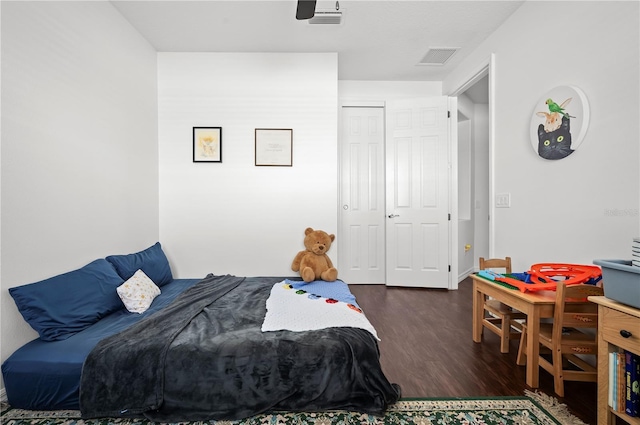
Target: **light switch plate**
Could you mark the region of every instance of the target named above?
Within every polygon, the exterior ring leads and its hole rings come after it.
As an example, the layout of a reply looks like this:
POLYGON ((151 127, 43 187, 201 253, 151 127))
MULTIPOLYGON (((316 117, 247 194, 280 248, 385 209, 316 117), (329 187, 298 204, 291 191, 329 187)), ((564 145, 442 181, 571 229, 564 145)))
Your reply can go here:
POLYGON ((495 206, 498 208, 510 208, 510 193, 502 193, 496 195, 496 201, 495 206))

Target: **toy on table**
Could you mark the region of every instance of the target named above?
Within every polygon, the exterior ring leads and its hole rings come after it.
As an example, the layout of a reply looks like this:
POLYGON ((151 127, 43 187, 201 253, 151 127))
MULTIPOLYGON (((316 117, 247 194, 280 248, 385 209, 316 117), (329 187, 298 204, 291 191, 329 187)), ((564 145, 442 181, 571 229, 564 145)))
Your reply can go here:
POLYGON ((501 282, 515 287, 523 292, 541 290, 555 290, 558 282, 562 281, 565 285, 584 284, 590 284, 595 285, 602 279, 602 273, 600 267, 589 265, 567 264, 559 263, 541 263, 532 265, 529 271, 525 273, 513 273, 508 276, 501 275, 493 272, 484 275, 480 272, 477 274, 490 280, 501 282))
POLYGON ((491 270, 486 269, 484 270, 479 270, 478 275, 489 280, 495 281, 497 277, 498 278, 504 278, 505 276, 491 270))

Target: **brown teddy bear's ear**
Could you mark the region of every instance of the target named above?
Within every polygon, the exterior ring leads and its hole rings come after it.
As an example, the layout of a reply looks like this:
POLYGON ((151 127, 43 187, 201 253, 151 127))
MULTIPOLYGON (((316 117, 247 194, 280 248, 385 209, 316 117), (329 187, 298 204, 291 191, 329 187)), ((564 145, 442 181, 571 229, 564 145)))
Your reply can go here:
POLYGON ((335 240, 335 236, 334 234, 330 234, 329 236, 332 242, 335 240))
POLYGON ((312 229, 314 228, 309 227, 307 229, 306 227, 305 234, 306 235, 307 235, 315 230, 312 229))

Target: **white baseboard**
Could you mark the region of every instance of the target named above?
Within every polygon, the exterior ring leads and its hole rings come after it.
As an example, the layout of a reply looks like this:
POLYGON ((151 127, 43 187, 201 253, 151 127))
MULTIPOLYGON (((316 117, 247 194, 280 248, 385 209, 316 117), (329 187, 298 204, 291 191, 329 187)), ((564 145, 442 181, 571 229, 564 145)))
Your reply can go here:
POLYGON ((5 388, 1 388, 0 391, 0 401, 5 402, 7 402, 8 401, 5 388))
POLYGON ((471 268, 461 273, 458 277, 458 281, 459 283, 469 276, 475 271, 473 270, 475 269, 471 268))

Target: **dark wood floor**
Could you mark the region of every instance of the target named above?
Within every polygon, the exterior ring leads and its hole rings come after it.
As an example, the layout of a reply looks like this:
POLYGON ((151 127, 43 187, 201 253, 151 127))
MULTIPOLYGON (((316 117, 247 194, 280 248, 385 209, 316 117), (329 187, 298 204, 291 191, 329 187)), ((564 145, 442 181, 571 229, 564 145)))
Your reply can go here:
MULTIPOLYGON (((459 284, 459 289, 454 291, 429 289, 387 287, 383 285, 350 285, 351 290, 380 337, 381 364, 389 380, 402 386, 402 397, 464 397, 487 396, 521 396, 528 387, 525 383, 525 367, 516 365, 518 342, 512 340, 509 354, 500 353, 499 338, 494 334, 485 330, 482 344, 474 343, 472 339, 472 281, 469 277, 459 284)), ((553 396, 566 405, 572 413, 588 424, 596 424, 596 414, 597 385, 593 383, 565 382, 565 398, 560 398, 553 392, 553 378, 542 369, 540 375, 540 391, 553 396)))

